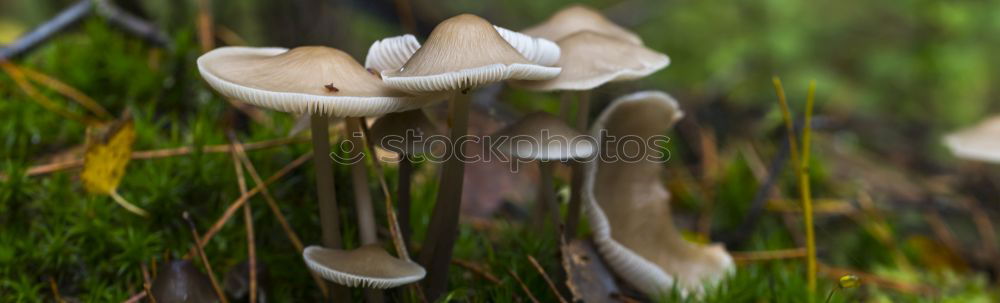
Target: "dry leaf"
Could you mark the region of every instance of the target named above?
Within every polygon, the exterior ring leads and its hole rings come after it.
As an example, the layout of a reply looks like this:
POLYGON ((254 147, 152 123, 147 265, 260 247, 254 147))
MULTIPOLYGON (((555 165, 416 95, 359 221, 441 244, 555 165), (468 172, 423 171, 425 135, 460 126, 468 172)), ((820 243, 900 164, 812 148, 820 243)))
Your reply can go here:
POLYGON ((105 127, 97 127, 88 129, 87 147, 84 157, 84 166, 80 177, 86 190, 91 193, 109 195, 117 203, 128 210, 141 216, 148 216, 147 212, 127 201, 118 194, 116 190, 122 179, 127 165, 131 158, 132 146, 135 139, 134 125, 130 115, 126 114, 123 118, 105 127))

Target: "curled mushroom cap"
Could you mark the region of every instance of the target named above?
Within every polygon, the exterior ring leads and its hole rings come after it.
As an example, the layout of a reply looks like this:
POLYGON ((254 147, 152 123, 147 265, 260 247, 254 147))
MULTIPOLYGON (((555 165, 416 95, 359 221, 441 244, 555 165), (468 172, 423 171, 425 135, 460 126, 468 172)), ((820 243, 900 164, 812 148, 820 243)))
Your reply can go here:
POLYGON ((544 66, 531 62, 522 55, 487 21, 475 15, 465 14, 444 20, 433 30, 428 39, 408 60, 400 69, 384 72, 383 79, 387 85, 411 92, 419 93, 460 90, 474 88, 484 84, 514 79, 531 80, 542 80, 552 78, 559 74, 560 68, 544 66))
POLYGON ((581 159, 591 157, 595 150, 595 143, 579 132, 569 126, 557 117, 545 112, 537 112, 527 115, 496 133, 492 136, 505 139, 499 139, 499 151, 516 158, 535 160, 556 160, 563 161, 573 159, 581 159))
POLYGON ((649 75, 669 65, 670 61, 667 55, 657 52, 640 45, 629 43, 619 39, 595 32, 587 31, 581 31, 570 35, 558 41, 559 46, 562 51, 561 57, 556 65, 564 69, 559 76, 552 79, 539 81, 518 81, 513 84, 530 89, 547 91, 556 90, 588 90, 612 81, 624 81, 638 79, 649 75))
MULTIPOLYGON (((593 231, 595 243, 610 266, 617 274, 641 291, 649 295, 663 294, 670 291, 676 284, 683 294, 702 291, 704 283, 716 282, 733 269, 733 260, 721 245, 701 245, 684 240, 672 220, 669 203, 670 195, 661 181, 662 163, 654 158, 644 157, 637 161, 609 161, 599 160, 586 163, 583 198, 593 231)), ((637 136, 646 140, 657 135, 664 135, 683 115, 674 99, 662 92, 646 91, 618 98, 599 116, 592 130, 592 136, 637 136)), ((625 157, 637 153, 656 156, 656 146, 623 144, 614 149, 601 150, 602 157, 613 156, 625 157)))
POLYGON ((370 73, 346 53, 333 48, 314 46, 308 46, 288 50, 280 48, 222 47, 204 54, 197 61, 202 77, 215 89, 223 95, 259 106, 286 112, 308 114, 320 114, 343 117, 373 116, 398 111, 421 107, 435 99, 428 97, 416 97, 384 85, 377 75, 370 73))
POLYGON ((944 139, 945 143, 956 156, 966 159, 1000 163, 1000 116, 995 116, 984 121, 976 126, 947 135, 944 139))
POLYGON ((548 19, 542 23, 521 31, 522 33, 555 41, 560 40, 574 33, 581 31, 591 31, 618 38, 633 44, 640 45, 643 43, 640 37, 634 33, 610 21, 599 12, 589 7, 581 5, 571 5, 555 13, 548 19))
MULTIPOLYGON (((399 70, 406 62, 421 46, 419 42, 413 35, 408 34, 400 36, 389 37, 374 42, 370 47, 366 57, 365 67, 381 72, 399 70)), ((560 55, 559 46, 554 42, 546 39, 534 37, 500 27, 494 26, 495 30, 526 59, 536 64, 550 66, 556 63, 560 55)))
POLYGON ((352 250, 330 249, 317 246, 309 246, 304 250, 303 255, 307 265, 313 272, 332 282, 350 287, 360 287, 382 289, 395 287, 415 282, 423 278, 426 273, 423 267, 413 262, 401 260, 390 255, 383 249, 377 245, 371 244, 352 250))
POLYGON ((428 138, 432 136, 441 136, 443 134, 425 114, 421 109, 388 114, 381 117, 371 126, 371 140, 379 147, 396 153, 409 155, 422 154, 430 151, 431 146, 428 143, 428 138))

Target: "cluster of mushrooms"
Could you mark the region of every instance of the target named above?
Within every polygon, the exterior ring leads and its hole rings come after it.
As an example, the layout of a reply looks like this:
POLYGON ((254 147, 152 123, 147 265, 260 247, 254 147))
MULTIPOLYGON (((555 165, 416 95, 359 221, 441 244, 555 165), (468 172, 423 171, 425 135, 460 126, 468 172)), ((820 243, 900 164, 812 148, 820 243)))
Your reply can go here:
MULTIPOLYGON (((436 300, 447 290, 447 275, 458 230, 465 159, 450 146, 446 147, 447 160, 442 164, 437 196, 425 241, 415 263, 407 252, 410 229, 409 216, 410 156, 428 152, 419 142, 390 147, 381 139, 410 132, 427 135, 441 133, 421 109, 443 100, 450 100, 448 134, 453 142, 467 134, 470 94, 478 87, 498 82, 540 92, 561 91, 567 100, 579 98, 575 127, 548 113, 531 113, 499 132, 503 135, 538 137, 544 131, 557 141, 589 133, 593 136, 628 134, 645 138, 666 133, 683 115, 674 99, 662 92, 639 92, 615 99, 588 131, 588 91, 609 82, 639 79, 668 66, 669 57, 645 47, 639 36, 617 25, 590 8, 576 5, 563 9, 539 25, 517 32, 498 27, 480 17, 464 13, 440 22, 422 44, 412 35, 385 38, 371 45, 363 66, 345 52, 322 45, 291 48, 221 47, 205 54, 196 62, 204 80, 225 97, 284 112, 310 116, 323 246, 310 246, 302 252, 307 267, 330 282, 349 287, 382 289, 423 281, 425 299, 436 300), (332 118, 342 118, 349 133, 365 133, 366 139, 348 135, 358 147, 366 140, 401 155, 399 167, 398 209, 387 200, 386 213, 396 255, 390 254, 379 244, 371 199, 365 177, 353 178, 360 247, 343 248, 333 176, 328 126, 332 118), (380 117, 369 129, 364 117, 380 117)), ((733 270, 733 260, 721 246, 697 244, 684 240, 670 218, 669 194, 660 181, 662 163, 647 161, 596 161, 601 149, 598 144, 577 144, 569 148, 548 148, 549 141, 532 147, 504 146, 500 149, 515 159, 538 161, 543 175, 536 206, 547 208, 552 220, 563 227, 567 236, 574 235, 582 208, 590 221, 593 239, 606 262, 625 281, 651 297, 678 288, 684 293, 696 293, 733 270), (552 181, 552 162, 570 163, 574 170, 567 218, 560 218, 552 181)), ((350 164, 352 175, 366 175, 364 160, 350 164)))

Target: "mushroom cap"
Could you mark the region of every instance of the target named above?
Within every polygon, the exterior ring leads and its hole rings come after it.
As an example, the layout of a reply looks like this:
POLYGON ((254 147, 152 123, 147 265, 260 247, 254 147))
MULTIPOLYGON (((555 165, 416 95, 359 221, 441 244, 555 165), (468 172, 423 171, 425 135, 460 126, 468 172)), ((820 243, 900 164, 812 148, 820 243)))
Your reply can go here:
MULTIPOLYGON (((675 285, 684 293, 702 293, 705 283, 712 283, 719 280, 734 269, 733 259, 721 245, 702 245, 686 241, 674 225, 670 211, 670 195, 660 179, 663 163, 647 158, 637 161, 609 161, 597 160, 586 163, 583 198, 594 235, 595 244, 612 269, 628 282, 647 295, 667 294, 675 285)), ((646 91, 621 97, 613 102, 597 119, 591 132, 593 136, 609 135, 618 137, 633 135, 647 140, 653 135, 664 135, 683 115, 674 99, 662 92, 646 91)), ((637 147, 648 150, 631 150, 627 143, 618 148, 601 153, 621 152, 620 156, 653 151, 652 147, 645 145, 637 147)))
POLYGON ((307 46, 288 50, 280 48, 226 47, 213 50, 201 56, 197 61, 202 77, 216 90, 223 95, 259 106, 286 112, 308 114, 319 114, 341 117, 375 116, 392 112, 422 107, 435 100, 432 96, 416 97, 384 85, 377 75, 370 73, 346 53, 333 48, 318 46, 307 46))
POLYGON ((538 80, 551 79, 559 74, 561 68, 544 66, 533 63, 520 54, 489 22, 475 15, 463 14, 448 19, 440 23, 432 32, 425 43, 419 48, 399 70, 394 70, 382 73, 386 85, 407 91, 420 93, 450 91, 473 88, 490 83, 513 79, 526 80, 538 80))
POLYGON ((973 127, 966 129, 947 135, 944 139, 945 145, 959 158, 997 163, 1000 163, 1000 116, 993 116, 973 127))
POLYGON ((583 134, 574 129, 558 118, 546 112, 536 112, 527 115, 497 132, 492 136, 499 137, 507 137, 507 139, 500 139, 499 151, 509 156, 522 159, 539 160, 554 160, 563 161, 573 159, 581 159, 590 157, 594 154, 596 144, 583 134))
POLYGON ((386 251, 376 244, 369 244, 352 250, 330 249, 317 246, 308 246, 303 253, 304 260, 310 269, 324 278, 335 283, 351 287, 360 287, 380 289, 391 288, 419 281, 425 276, 426 272, 420 265, 409 261, 404 261, 389 255, 386 251))
POLYGON ((633 80, 645 77, 669 65, 670 61, 668 56, 640 45, 629 43, 619 39, 592 31, 581 31, 570 35, 558 41, 562 54, 556 66, 563 67, 563 72, 553 79, 538 81, 514 81, 514 85, 534 90, 548 91, 555 90, 588 90, 609 82, 633 80))
POLYGON ((390 37, 375 41, 370 47, 365 59, 365 67, 373 69, 378 72, 390 70, 397 70, 403 66, 406 62, 421 46, 420 42, 412 34, 405 34, 405 35, 390 37))
MULTIPOLYGON (((413 35, 407 34, 400 36, 389 37, 377 41, 372 44, 366 56, 365 66, 380 72, 385 71, 398 71, 414 53, 422 46, 413 35)), ((546 39, 534 37, 500 27, 494 26, 495 30, 526 59, 540 65, 551 66, 558 61, 560 54, 559 48, 555 42, 546 39)))
POLYGON ((421 109, 387 114, 377 119, 371 127, 371 140, 379 147, 396 153, 409 155, 422 154, 430 151, 430 147, 427 143, 429 137, 434 136, 443 135, 439 128, 428 118, 421 109))
POLYGON ((182 260, 174 260, 163 266, 161 270, 152 283, 151 292, 155 299, 159 302, 183 302, 196 303, 219 302, 218 297, 211 286, 211 281, 206 275, 198 270, 190 261, 182 260))
POLYGON ((521 31, 522 33, 555 41, 560 40, 574 33, 581 31, 591 31, 596 32, 620 39, 636 45, 643 45, 642 39, 634 33, 610 21, 599 12, 587 6, 577 4, 566 7, 555 13, 542 23, 521 31))

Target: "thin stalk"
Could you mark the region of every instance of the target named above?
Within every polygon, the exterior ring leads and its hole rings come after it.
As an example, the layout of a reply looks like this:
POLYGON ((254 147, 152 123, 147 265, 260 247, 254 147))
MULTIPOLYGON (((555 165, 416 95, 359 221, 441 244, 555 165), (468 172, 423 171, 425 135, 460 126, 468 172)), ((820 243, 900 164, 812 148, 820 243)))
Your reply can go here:
POLYGON ((464 152, 459 150, 464 145, 457 141, 467 135, 469 108, 469 95, 465 93, 459 93, 451 100, 450 109, 451 131, 446 162, 443 164, 436 202, 430 222, 426 239, 419 259, 429 274, 425 282, 426 293, 428 301, 436 301, 447 289, 448 271, 452 254, 452 250, 458 234, 458 225, 463 189, 465 159, 464 152))
POLYGON ((148 212, 131 203, 124 198, 118 193, 116 189, 108 193, 111 198, 118 204, 127 210, 133 213, 143 217, 149 217, 148 212))
POLYGON ((408 155, 402 155, 398 168, 397 200, 398 216, 401 233, 405 243, 409 246, 411 234, 410 214, 411 210, 411 184, 412 180, 413 164, 408 155))
POLYGON ((364 160, 364 142, 361 137, 360 122, 358 118, 350 118, 345 119, 347 136, 352 144, 349 157, 354 161, 350 164, 352 184, 354 195, 356 212, 358 223, 360 240, 362 245, 372 244, 377 242, 377 229, 374 214, 371 194, 368 187, 368 175, 364 160))
MULTIPOLYGON (((249 303, 256 303, 257 299, 257 286, 258 288, 256 253, 254 232, 252 211, 250 203, 246 203, 243 207, 243 212, 247 241, 249 276, 249 303)), ((246 183, 244 170, 237 154, 235 140, 232 140, 234 150, 231 154, 238 185, 241 195, 245 195, 248 192, 246 183)), ((230 138, 234 138, 233 134, 230 138)))
MULTIPOLYGON (((364 144, 363 135, 360 129, 361 118, 345 118, 347 136, 351 143, 350 158, 354 161, 349 164, 351 171, 351 179, 354 192, 355 207, 358 225, 360 242, 364 245, 377 243, 377 230, 372 202, 372 198, 368 186, 368 175, 364 160, 364 144)), ((384 301, 381 291, 374 289, 364 289, 365 302, 380 302, 384 301)))
POLYGON ((214 271, 211 266, 203 249, 203 246, 194 223, 189 214, 186 211, 181 215, 186 222, 189 228, 193 238, 195 246, 195 250, 209 277, 212 286, 221 303, 229 303, 215 276, 214 271))
MULTIPOLYGON (((320 115, 312 115, 310 119, 311 125, 311 133, 314 153, 313 160, 315 166, 318 197, 323 247, 338 249, 342 247, 339 225, 339 217, 335 193, 335 186, 330 155, 329 125, 328 117, 320 115)), ((330 298, 344 299, 350 296, 345 288, 331 282, 327 282, 327 287, 330 291, 330 298)))
POLYGON ((803 202, 804 222, 806 230, 806 236, 808 280, 809 286, 811 291, 815 292, 817 285, 817 267, 814 226, 813 213, 813 207, 810 184, 810 168, 809 163, 810 157, 811 135, 811 122, 813 111, 815 87, 815 81, 810 81, 807 99, 802 138, 802 161, 800 165, 800 171, 799 178, 801 198, 803 202))
POLYGON ((550 161, 537 161, 540 173, 540 180, 537 192, 537 201, 535 207, 536 211, 534 220, 538 227, 544 226, 545 214, 549 215, 548 219, 552 221, 553 226, 557 234, 561 236, 560 227, 561 229, 559 210, 555 195, 553 180, 553 167, 554 163, 550 161))
MULTIPOLYGON (((576 236, 578 222, 580 217, 583 184, 584 182, 585 168, 583 163, 578 161, 574 161, 572 169, 571 186, 571 191, 565 225, 565 232, 568 237, 572 238, 576 236)), ((579 131, 586 134, 589 122, 589 91, 580 91, 578 97, 578 104, 576 116, 576 126, 579 131)))

